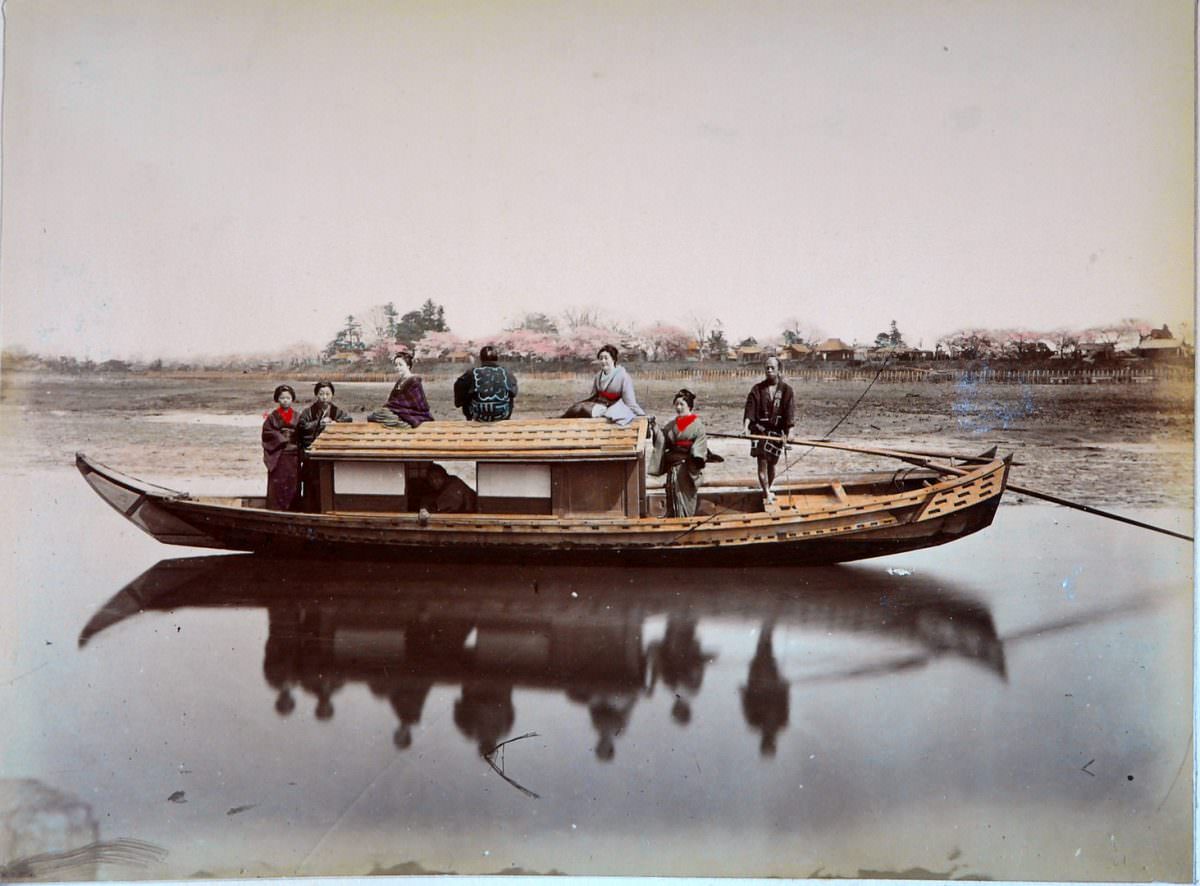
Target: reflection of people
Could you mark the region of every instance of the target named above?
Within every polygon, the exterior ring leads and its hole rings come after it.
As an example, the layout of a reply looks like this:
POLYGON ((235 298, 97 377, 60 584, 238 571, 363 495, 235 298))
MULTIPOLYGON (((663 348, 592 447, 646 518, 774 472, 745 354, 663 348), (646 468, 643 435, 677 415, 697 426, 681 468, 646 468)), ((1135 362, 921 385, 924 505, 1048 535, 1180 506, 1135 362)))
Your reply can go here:
POLYGON ((636 701, 636 694, 631 693, 605 693, 594 695, 588 704, 591 721, 598 734, 595 756, 602 761, 611 761, 615 755, 615 738, 623 733, 627 727, 636 701))
POLYGON ((774 756, 776 752, 776 735, 788 724, 789 708, 789 683, 781 677, 772 649, 772 636, 773 626, 769 621, 761 628, 755 655, 750 664, 747 684, 741 691, 744 717, 751 728, 761 732, 760 753, 764 756, 774 756))
POLYGON ((425 487, 428 491, 422 496, 420 506, 431 513, 474 513, 477 509, 477 495, 465 481, 456 476, 451 476, 441 464, 431 463, 424 472, 425 487))
POLYGON ((515 720, 515 711, 512 700, 512 685, 496 685, 489 683, 464 682, 460 697, 454 704, 454 722, 465 736, 475 740, 480 754, 487 756, 511 729, 515 720))
POLYGON ((296 435, 297 416, 292 406, 295 399, 294 389, 287 385, 280 385, 275 389, 273 397, 278 406, 266 416, 262 428, 263 461, 268 471, 266 508, 270 510, 296 511, 299 503, 300 481, 300 458, 296 435))
POLYGON ((662 640, 651 643, 647 650, 651 665, 651 689, 660 678, 664 685, 674 693, 675 699, 671 712, 672 718, 681 725, 689 724, 691 717, 690 699, 697 695, 702 684, 704 668, 713 659, 713 655, 702 650, 699 640, 696 635, 697 620, 689 615, 671 614, 668 618, 662 640))
POLYGON ((398 749, 403 750, 409 747, 412 742, 411 728, 420 721, 426 699, 432 687, 432 681, 426 680, 413 679, 400 681, 389 692, 388 699, 400 722, 393 735, 393 742, 398 749))
POLYGON ((297 679, 300 650, 300 634, 303 614, 298 604, 286 603, 281 605, 271 606, 268 611, 269 628, 264 653, 263 671, 266 682, 277 691, 275 710, 281 716, 288 716, 294 709, 296 703, 291 691, 297 679))
POLYGON ((331 697, 342 687, 344 680, 334 678, 321 674, 315 674, 301 681, 301 686, 316 697, 315 717, 321 721, 327 721, 332 719, 335 712, 331 697))
POLYGON ((460 407, 468 420, 487 422, 503 420, 511 418, 518 389, 516 376, 505 367, 498 365, 498 351, 493 345, 486 345, 480 349, 480 365, 468 370, 458 377, 454 384, 454 402, 456 407, 460 407))
POLYGON ((777 463, 783 451, 783 441, 790 433, 795 422, 794 394, 790 385, 783 381, 779 357, 769 355, 764 364, 765 378, 753 386, 746 399, 743 420, 745 433, 757 436, 773 436, 781 438, 779 443, 763 440, 752 440, 751 455, 757 459, 758 476, 766 504, 773 502, 774 498, 771 488, 775 478, 777 463))
POLYGON ((301 471, 303 483, 303 497, 306 511, 315 512, 319 510, 318 489, 316 466, 307 457, 307 451, 320 433, 331 423, 352 422, 352 417, 333 402, 334 386, 330 381, 319 381, 314 387, 314 394, 317 399, 300 413, 297 423, 297 434, 301 457, 301 471))
POLYGON ((367 420, 397 427, 401 421, 413 428, 432 419, 421 378, 413 373, 414 357, 410 352, 403 350, 396 353, 393 360, 398 376, 385 407, 371 413, 367 420))
POLYGON ((606 762, 611 761, 615 755, 615 739, 625 731, 628 726, 633 709, 637 701, 637 694, 635 690, 623 691, 612 689, 602 690, 583 687, 576 687, 566 691, 569 699, 587 705, 590 718, 597 735, 594 753, 599 760, 606 762))
POLYGON ((457 621, 429 621, 422 619, 403 626, 403 654, 378 661, 379 670, 367 682, 372 694, 386 699, 399 721, 393 733, 393 743, 398 750, 405 750, 412 745, 414 728, 420 723, 424 707, 439 671, 458 671, 462 668, 463 644, 472 627, 470 623, 457 621))
POLYGON ((655 450, 651 459, 650 472, 654 474, 666 473, 666 512, 668 517, 689 517, 695 514, 698 502, 698 483, 708 455, 707 437, 703 423, 694 412, 695 395, 686 388, 676 393, 673 399, 676 416, 663 428, 655 432, 655 450))
POLYGON ((562 417, 567 418, 605 417, 610 421, 623 426, 628 424, 636 417, 646 414, 637 402, 632 379, 623 366, 618 365, 619 353, 615 346, 606 343, 596 354, 601 367, 593 381, 593 390, 588 398, 569 407, 562 417))

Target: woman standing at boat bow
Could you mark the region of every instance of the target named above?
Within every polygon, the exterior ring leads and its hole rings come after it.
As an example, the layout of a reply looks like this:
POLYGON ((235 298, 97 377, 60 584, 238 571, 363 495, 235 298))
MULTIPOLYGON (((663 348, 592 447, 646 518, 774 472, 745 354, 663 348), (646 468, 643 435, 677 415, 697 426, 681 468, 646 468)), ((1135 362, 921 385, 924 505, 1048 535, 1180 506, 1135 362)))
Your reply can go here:
POLYGON ((268 471, 266 508, 270 510, 292 511, 298 509, 300 486, 300 457, 297 436, 297 415, 292 406, 295 399, 295 390, 288 385, 279 385, 274 391, 273 399, 279 405, 266 416, 262 428, 263 461, 268 471))
POLYGON ((353 417, 332 402, 335 390, 332 382, 321 380, 313 388, 316 400, 300 413, 297 423, 297 437, 300 449, 302 488, 301 497, 305 505, 305 509, 311 512, 318 512, 318 488, 316 467, 308 458, 307 452, 315 440, 329 424, 351 422, 353 417))
POLYGON ((694 411, 695 394, 685 388, 675 394, 673 401, 676 416, 663 428, 655 432, 655 448, 651 460, 651 474, 665 474, 666 510, 668 517, 689 517, 695 515, 698 502, 698 485, 708 454, 707 436, 703 423, 694 411))

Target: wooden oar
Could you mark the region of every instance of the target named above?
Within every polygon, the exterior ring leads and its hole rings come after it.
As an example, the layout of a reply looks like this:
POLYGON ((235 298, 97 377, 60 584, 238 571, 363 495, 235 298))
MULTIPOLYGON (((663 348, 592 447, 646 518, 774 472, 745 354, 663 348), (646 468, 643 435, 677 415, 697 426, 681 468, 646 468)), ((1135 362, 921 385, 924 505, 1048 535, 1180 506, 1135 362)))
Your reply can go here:
MULTIPOLYGON (((930 462, 925 456, 901 450, 893 450, 849 445, 817 440, 789 439, 788 444, 811 446, 895 458, 945 473, 962 476, 970 472, 962 468, 930 462)), ((1193 537, 1049 494, 1010 482, 1006 484, 1006 491, 1029 496, 1098 516, 1146 529, 1191 542, 1193 537)), ((768 440, 779 441, 778 437, 708 433, 713 437, 768 440)), ((957 458, 962 456, 946 456, 957 458)))
POLYGON ((1147 529, 1184 540, 1195 541, 1192 536, 1176 532, 1082 504, 1071 501, 1026 487, 1008 483, 1006 489, 1011 492, 1026 495, 1053 503, 1142 528, 1147 529))
MULTIPOLYGON (((732 434, 708 432, 708 437, 749 440, 763 440, 778 443, 782 441, 789 445, 808 446, 854 452, 898 459, 914 464, 926 465, 932 469, 961 476, 969 471, 949 466, 931 463, 926 455, 899 450, 885 449, 834 443, 829 441, 800 439, 791 438, 786 440, 781 438, 764 435, 732 434)), ((965 458, 958 455, 937 457, 965 458)))

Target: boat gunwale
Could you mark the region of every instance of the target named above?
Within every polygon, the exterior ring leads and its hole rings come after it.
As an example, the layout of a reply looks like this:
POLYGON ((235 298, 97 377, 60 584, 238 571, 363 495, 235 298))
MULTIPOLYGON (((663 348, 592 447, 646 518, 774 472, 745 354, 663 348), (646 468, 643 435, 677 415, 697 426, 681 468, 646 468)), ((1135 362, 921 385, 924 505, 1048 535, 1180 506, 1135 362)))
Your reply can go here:
POLYGON ((341 525, 368 528, 407 529, 411 526, 426 532, 471 531, 490 531, 505 527, 533 530, 543 536, 548 529, 564 533, 594 528, 631 532, 670 532, 793 525, 842 517, 861 516, 919 506, 932 498, 1006 469, 1006 459, 995 459, 958 476, 954 476, 925 487, 874 497, 871 502, 835 501, 814 509, 781 508, 769 511, 741 512, 736 511, 689 517, 603 515, 538 515, 499 513, 454 513, 421 515, 415 512, 338 511, 318 514, 273 510, 214 502, 205 499, 230 499, 238 496, 176 497, 167 500, 191 510, 210 510, 273 518, 284 517, 290 522, 323 526, 341 525))

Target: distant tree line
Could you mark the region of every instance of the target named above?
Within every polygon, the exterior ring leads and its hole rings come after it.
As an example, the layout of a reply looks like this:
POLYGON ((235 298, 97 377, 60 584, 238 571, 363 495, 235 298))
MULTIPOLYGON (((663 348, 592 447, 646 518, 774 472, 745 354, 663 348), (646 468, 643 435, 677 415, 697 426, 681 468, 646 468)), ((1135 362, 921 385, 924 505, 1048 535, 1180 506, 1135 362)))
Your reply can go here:
POLYGON ((778 353, 790 361, 823 360, 821 349, 840 346, 838 359, 914 361, 1014 361, 1025 363, 1116 359, 1120 352, 1134 350, 1150 339, 1174 338, 1169 328, 1133 318, 1083 329, 961 328, 937 338, 932 351, 910 345, 895 319, 868 344, 849 345, 827 338, 816 325, 790 317, 778 333, 760 338, 748 336, 731 345, 720 318, 695 313, 680 325, 662 322, 639 326, 619 323, 590 308, 572 308, 555 315, 532 311, 516 318, 492 334, 466 339, 453 333, 446 322, 444 307, 428 299, 418 307, 402 314, 391 301, 348 316, 323 348, 301 343, 267 353, 133 361, 116 359, 98 361, 70 356, 41 356, 13 346, 0 353, 3 369, 40 369, 75 375, 206 370, 233 372, 296 370, 323 366, 387 370, 397 347, 410 348, 423 361, 468 361, 482 344, 494 344, 506 359, 534 363, 590 361, 602 344, 614 343, 628 361, 720 361, 778 353))

